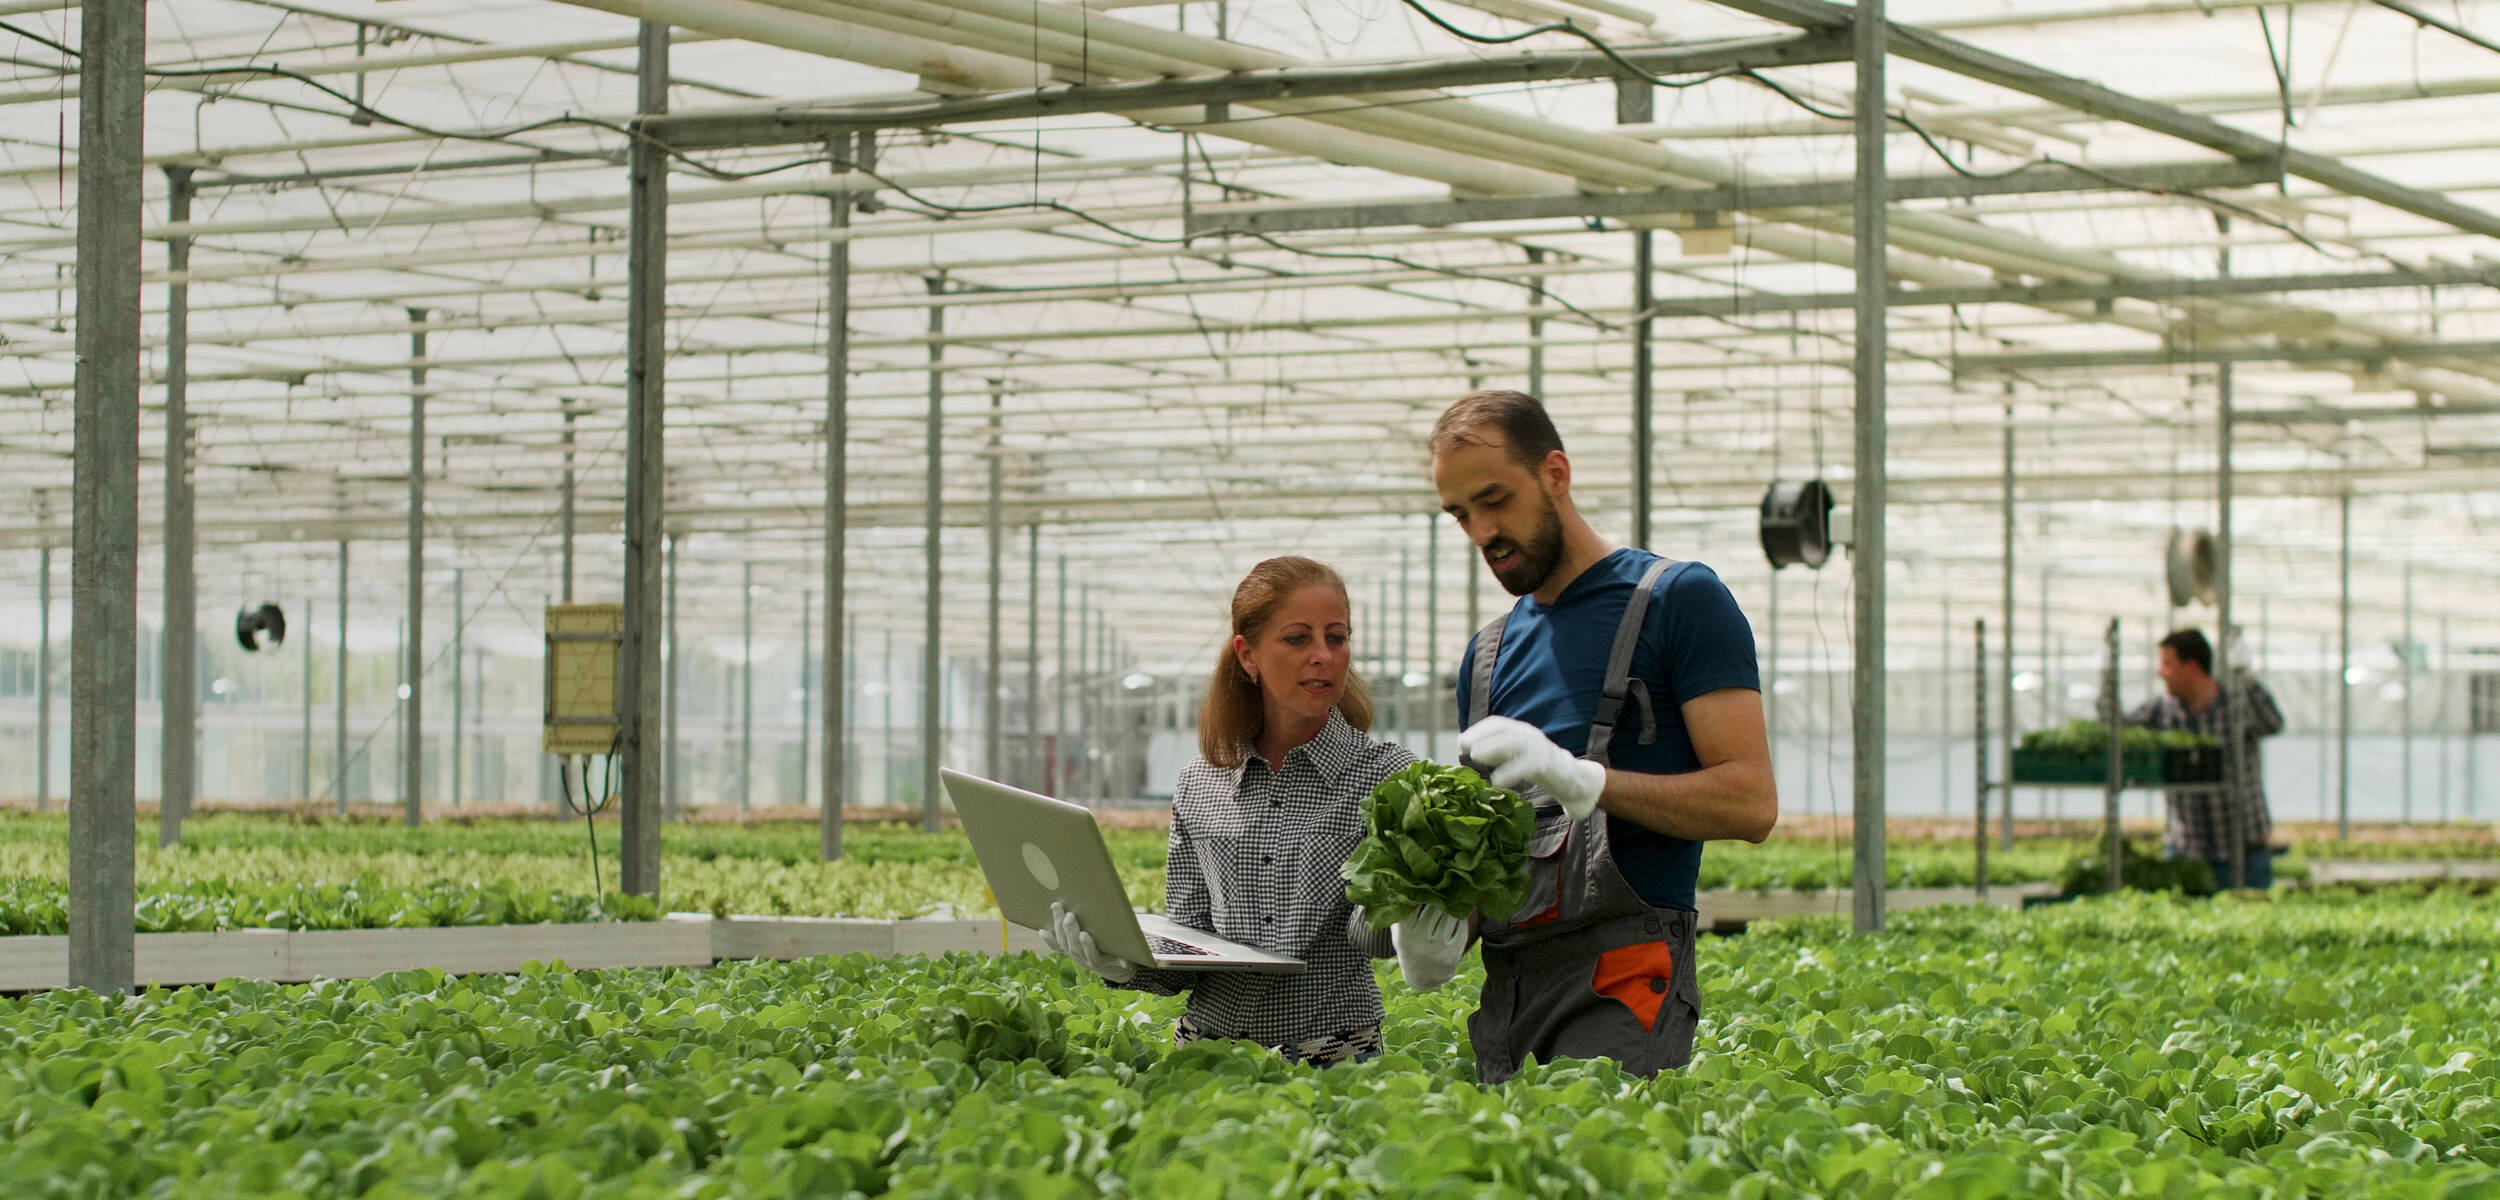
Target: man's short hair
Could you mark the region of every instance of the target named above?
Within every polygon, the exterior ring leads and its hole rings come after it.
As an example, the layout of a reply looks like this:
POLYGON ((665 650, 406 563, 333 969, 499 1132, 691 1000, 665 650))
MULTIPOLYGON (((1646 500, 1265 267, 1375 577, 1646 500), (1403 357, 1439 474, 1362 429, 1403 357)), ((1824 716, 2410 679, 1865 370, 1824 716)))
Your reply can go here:
POLYGON ((2209 641, 2199 629, 2191 627, 2176 630, 2161 640, 2160 646, 2169 650, 2179 661, 2195 665, 2210 676, 2213 666, 2213 652, 2209 641))
POLYGON ((1429 448, 1437 456, 1470 445, 1490 445, 1487 434, 1496 435, 1514 462, 1532 471, 1538 468, 1550 453, 1565 449, 1558 432, 1540 399, 1522 392, 1510 390, 1480 390, 1464 396, 1441 414, 1430 435, 1429 448))

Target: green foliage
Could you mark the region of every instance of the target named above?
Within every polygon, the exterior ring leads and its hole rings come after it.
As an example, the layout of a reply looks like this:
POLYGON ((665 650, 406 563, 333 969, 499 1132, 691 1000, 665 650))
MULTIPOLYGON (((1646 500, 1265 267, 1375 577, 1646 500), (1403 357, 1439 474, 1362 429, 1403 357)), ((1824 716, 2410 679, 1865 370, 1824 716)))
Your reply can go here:
MULTIPOLYGON (((2078 757, 2106 755, 2108 744, 2108 729, 2097 719, 2076 719, 2054 728, 2027 732, 2021 736, 2020 749, 2078 757)), ((2158 730, 2128 725, 2120 730, 2121 753, 2135 753, 2150 750, 2211 748, 2219 745, 2218 740, 2208 735, 2178 730, 2158 730)))
MULTIPOLYGON (((2193 898, 2215 895, 2220 889, 2210 864, 2198 858, 2171 859, 2140 850, 2133 842, 2121 840, 2121 887, 2132 890, 2176 892, 2193 898)), ((2059 880, 2060 891, 2068 895, 2102 895, 2108 891, 2106 854, 2094 854, 2071 860, 2059 880)))
POLYGON ((1706 1012, 1691 1067, 1651 1081, 1627 1078, 1607 1063, 1538 1064, 1497 1089, 1477 1087, 1462 1027, 1473 982, 1417 995, 1384 968, 1388 1053, 1373 1062, 1318 1070, 1236 1043, 1169 1044, 1180 1000, 1107 989, 1058 957, 832 958, 695 971, 528 972, 454 979, 419 970, 367 981, 158 990, 124 1001, 65 991, 0 1002, 0 1195, 28 1200, 156 1196, 743 1198, 776 1196, 1231 1197, 2031 1197, 2492 1197, 2500 1194, 2500 1013, 2488 1002, 2500 943, 2496 902, 2443 891, 2382 898, 2339 892, 2181 902, 2158 894, 2099 898, 2018 915, 1969 907, 1897 914, 1888 933, 1853 938, 1834 918, 1770 922, 1700 950, 1706 1012))
POLYGON ((1472 769, 1418 761, 1384 779, 1365 801, 1366 835, 1342 865, 1349 899, 1365 909, 1371 927, 1383 930, 1430 904, 1462 919, 1474 910, 1507 915, 1525 900, 1527 889, 1526 852, 1536 824, 1533 809, 1513 791, 1492 786, 1472 769))
MULTIPOLYGON (((659 907, 648 898, 611 892, 598 896, 526 889, 502 879, 479 883, 436 882, 415 888, 392 887, 366 876, 342 883, 240 883, 223 879, 150 888, 134 903, 134 928, 140 933, 205 932, 238 929, 328 930, 657 920, 659 907)), ((62 935, 68 933, 67 885, 53 880, 13 879, 0 883, 0 935, 62 935)))

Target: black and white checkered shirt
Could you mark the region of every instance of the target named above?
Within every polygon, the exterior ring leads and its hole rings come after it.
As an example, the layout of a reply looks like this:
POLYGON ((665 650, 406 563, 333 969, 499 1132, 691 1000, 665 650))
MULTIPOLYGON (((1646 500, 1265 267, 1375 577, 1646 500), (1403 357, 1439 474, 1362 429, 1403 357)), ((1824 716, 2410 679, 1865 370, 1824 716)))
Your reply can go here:
POLYGON ((1166 914, 1175 922, 1305 962, 1308 970, 1299 975, 1141 970, 1129 986, 1160 994, 1189 994, 1179 1037, 1243 1038, 1326 1062, 1378 1047, 1383 1009, 1368 959, 1388 953, 1387 937, 1359 927, 1339 873, 1363 833, 1362 802, 1384 778, 1416 760, 1396 744, 1376 741, 1333 711, 1318 735, 1273 765, 1249 748, 1241 768, 1218 768, 1199 758, 1182 772, 1176 785, 1167 870, 1166 914))
MULTIPOLYGON (((2253 850, 2270 844, 2271 817, 2263 791, 2259 739, 2281 732, 2286 723, 2272 695, 2251 677, 2238 688, 2223 687, 2202 711, 2191 712, 2179 699, 2166 693, 2128 713, 2127 723, 2159 730, 2180 730, 2222 738, 2227 724, 2236 726, 2241 748, 2237 798, 2246 820, 2244 846, 2253 850)), ((2224 784, 2168 788, 2164 840, 2165 850, 2180 855, 2226 862, 2232 857, 2228 849, 2230 812, 2224 784)))

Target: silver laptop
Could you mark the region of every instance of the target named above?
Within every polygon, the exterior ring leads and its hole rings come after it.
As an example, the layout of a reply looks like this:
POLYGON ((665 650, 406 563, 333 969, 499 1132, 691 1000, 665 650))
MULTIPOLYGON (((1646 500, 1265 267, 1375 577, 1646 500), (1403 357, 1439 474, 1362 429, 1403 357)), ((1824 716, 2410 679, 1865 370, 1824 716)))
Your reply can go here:
POLYGON ((1133 962, 1167 969, 1301 973, 1304 963, 1180 925, 1161 915, 1134 911, 1092 814, 1087 808, 951 770, 942 770, 943 785, 962 822, 1003 917, 1027 928, 1046 928, 1054 900, 1074 912, 1100 949, 1133 962))

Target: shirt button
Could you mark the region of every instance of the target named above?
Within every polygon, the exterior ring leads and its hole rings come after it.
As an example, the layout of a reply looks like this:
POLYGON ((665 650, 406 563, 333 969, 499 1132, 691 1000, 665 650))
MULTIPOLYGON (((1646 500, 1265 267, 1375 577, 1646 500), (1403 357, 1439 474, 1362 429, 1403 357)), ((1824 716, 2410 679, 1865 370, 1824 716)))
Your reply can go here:
POLYGON ((1662 994, 1668 989, 1668 981, 1663 977, 1653 977, 1649 984, 1649 989, 1655 994, 1662 994))
POLYGON ((1274 860, 1272 855, 1263 854, 1261 860, 1263 864, 1273 864, 1274 860))
POLYGON ((1271 800, 1271 808, 1282 808, 1283 806, 1281 799, 1271 800))
POLYGON ((1273 924, 1273 920, 1272 916, 1263 916, 1262 919, 1263 923, 1273 924))

